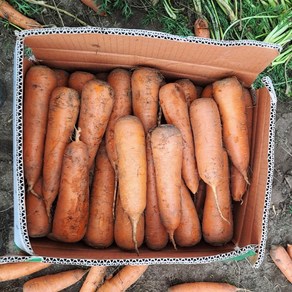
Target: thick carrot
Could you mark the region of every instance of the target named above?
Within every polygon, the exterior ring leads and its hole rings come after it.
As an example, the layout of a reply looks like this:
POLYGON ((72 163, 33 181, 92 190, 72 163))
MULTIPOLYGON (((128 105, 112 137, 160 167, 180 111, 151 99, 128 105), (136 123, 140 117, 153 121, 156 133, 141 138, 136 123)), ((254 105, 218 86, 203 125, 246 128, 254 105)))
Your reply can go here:
POLYGON ((7 20, 17 26, 24 29, 30 29, 41 28, 42 26, 41 24, 36 21, 25 16, 19 12, 12 6, 6 1, 1 0, 0 3, 0 17, 7 20))
POLYGON ((83 277, 86 272, 86 270, 78 269, 73 269, 75 270, 63 271, 65 272, 60 272, 56 274, 47 275, 35 278, 32 279, 26 282, 23 286, 23 291, 26 292, 35 292, 46 291, 55 292, 60 291, 70 286, 71 286, 77 282, 83 277))
POLYGON ((127 215, 128 215, 132 225, 133 233, 133 240, 136 246, 136 250, 138 254, 136 235, 137 226, 140 218, 143 213, 146 206, 146 198, 147 170, 146 153, 145 136, 143 126, 139 119, 136 117, 128 115, 120 118, 115 125, 115 132, 114 137, 118 160, 119 189, 120 193, 121 204, 127 215))
POLYGON ((93 166, 95 157, 105 131, 112 111, 114 100, 114 94, 112 88, 105 82, 97 80, 91 80, 86 83, 83 88, 81 98, 81 104, 78 125, 82 130, 81 140, 88 146, 89 156, 89 170, 93 166))
POLYGON ((183 143, 183 157, 182 172, 182 176, 187 186, 193 193, 197 193, 199 182, 199 177, 195 157, 195 152, 194 147, 193 136, 190 121, 188 108, 187 103, 184 97, 184 93, 182 89, 179 84, 173 83, 169 83, 163 86, 162 86, 159 92, 159 98, 160 104, 162 108, 163 113, 168 124, 172 124, 177 127, 180 131, 182 135, 183 143))
POLYGON ((88 162, 89 156, 86 144, 79 140, 80 128, 76 133, 76 140, 70 143, 66 148, 63 160, 59 194, 53 221, 52 232, 55 239, 65 242, 76 242, 80 240, 84 237, 88 223, 89 207, 89 175, 88 162))
MULTIPOLYGON (((243 196, 246 191, 247 187, 247 184, 243 176, 237 168, 232 164, 231 165, 231 191, 232 197, 234 201, 241 201, 243 196)), ((248 140, 249 146, 251 149, 252 137, 252 130, 253 108, 252 99, 249 91, 245 88, 243 88, 243 91, 242 98, 244 101, 245 105, 245 109, 247 120, 248 140)))
POLYGON ((106 139, 106 147, 109 159, 115 171, 117 167, 117 157, 114 140, 114 129, 116 122, 120 117, 131 114, 131 76, 128 70, 118 68, 113 70, 109 75, 107 80, 109 84, 114 90, 114 103, 111 115, 108 124, 105 135, 106 139))
POLYGON ((101 292, 121 292, 125 291, 140 278, 147 269, 149 267, 146 265, 142 265, 140 266, 126 266, 119 271, 114 277, 109 280, 105 281, 105 283, 96 291, 101 292))
POLYGON ((175 249, 176 247, 174 237, 174 233, 180 224, 181 216, 181 180, 182 156, 183 147, 182 140, 182 136, 179 130, 174 125, 161 125, 154 130, 151 134, 151 145, 155 170, 156 184, 159 210, 162 222, 175 249))
POLYGON ((224 245, 232 239, 233 235, 233 221, 231 203, 231 197, 229 187, 229 175, 228 156, 225 150, 222 154, 223 158, 223 171, 221 175, 221 180, 216 189, 217 193, 215 195, 211 187, 207 184, 206 197, 204 207, 202 223, 202 229, 204 240, 210 244, 216 246, 224 245))
POLYGON ((292 260, 287 252, 284 247, 277 245, 272 245, 270 251, 270 255, 272 259, 276 265, 287 279, 291 284, 292 282, 292 260))
POLYGON ((66 71, 61 69, 54 69, 55 75, 56 73, 57 82, 57 86, 60 87, 64 86, 66 87, 68 86, 68 82, 70 74, 66 71))
POLYGON ((196 87, 190 79, 180 79, 174 82, 178 84, 181 86, 181 87, 184 93, 185 98, 188 106, 189 107, 193 100, 197 99, 198 98, 197 91, 196 87))
POLYGON ((291 259, 292 259, 292 245, 291 244, 287 244, 287 251, 291 259))
POLYGON ((71 74, 70 75, 68 82, 68 86, 73 89, 74 89, 81 95, 82 90, 84 85, 89 81, 95 79, 95 78, 94 74, 88 72, 80 71, 76 71, 71 74))
POLYGON ((29 275, 39 271, 46 268, 50 266, 52 264, 39 262, 38 263, 34 262, 21 262, 19 263, 14 263, 0 264, 0 282, 7 281, 8 281, 29 275))
POLYGON ((206 19, 202 18, 198 18, 195 22, 194 25, 194 33, 196 37, 210 38, 210 32, 208 22, 206 19))
POLYGON ((158 70, 151 68, 143 67, 135 69, 132 75, 131 83, 132 89, 132 97, 133 109, 134 115, 138 117, 141 121, 144 127, 146 133, 157 125, 158 103, 158 99, 159 89, 163 81, 163 78, 161 74, 158 70))
POLYGON ((146 142, 147 166, 147 202, 145 212, 145 241, 148 248, 155 250, 159 250, 163 248, 167 245, 168 241, 168 235, 164 226, 161 221, 159 211, 157 194, 156 187, 155 171, 154 166, 152 152, 151 147, 150 134, 148 134, 146 142))
POLYGON ((213 83, 213 90, 214 98, 219 108, 223 126, 223 138, 224 144, 233 164, 244 177, 245 181, 248 183, 247 171, 248 169, 250 154, 248 139, 247 118, 245 112, 245 104, 242 98, 242 87, 236 77, 231 77, 213 83))
POLYGON ((190 114, 192 127, 194 136, 195 150, 199 174, 199 175, 204 181, 207 184, 212 188, 215 195, 216 196, 218 186, 221 183, 223 170, 223 149, 222 142, 221 123, 218 108, 214 100, 210 98, 202 98, 194 100, 190 108, 190 114))
POLYGON ((168 292, 219 292, 231 292, 242 291, 246 291, 245 289, 241 289, 229 284, 225 283, 205 282, 194 282, 192 283, 186 283, 180 284, 173 286, 168 289, 168 292))
POLYGON ((212 83, 204 87, 204 89, 202 91, 200 96, 202 97, 200 98, 213 98, 213 85, 212 83))
POLYGON ((60 180, 63 156, 66 146, 70 143, 70 138, 74 130, 75 125, 78 116, 80 103, 77 91, 66 87, 57 87, 52 93, 49 108, 47 131, 45 145, 43 173, 43 196, 45 201, 47 213, 50 219, 51 207, 58 193, 60 180))
POLYGON ((35 185, 34 190, 40 196, 37 196, 29 191, 26 195, 26 217, 27 223, 28 233, 30 237, 43 237, 47 235, 50 231, 50 224, 49 219, 47 215, 46 208, 42 195, 42 178, 40 178, 35 185))
POLYGON ((90 269, 88 274, 79 292, 95 292, 98 287, 100 286, 104 279, 106 271, 106 267, 104 266, 92 266, 90 269))
POLYGON ((141 215, 138 222, 137 226, 136 237, 137 244, 134 243, 133 238, 133 230, 130 219, 123 209, 118 194, 117 200, 115 216, 114 231, 114 238, 117 245, 118 246, 122 249, 127 250, 136 250, 136 244, 138 249, 142 244, 144 240, 144 214, 141 215))
POLYGON ((112 244, 114 237, 114 220, 112 211, 115 183, 114 185, 115 174, 110 162, 105 147, 104 139, 98 150, 95 162, 95 167, 94 180, 93 178, 90 200, 89 220, 87 230, 84 239, 88 245, 98 248, 104 248, 109 246, 112 244))
POLYGON ((182 212, 180 224, 175 231, 174 235, 175 241, 179 246, 183 247, 187 247, 196 245, 201 239, 202 234, 201 233, 201 228, 200 223, 196 209, 190 193, 186 186, 182 180, 181 187, 181 208, 182 212))
POLYGON ((27 73, 25 77, 24 92, 23 119, 23 148, 24 170, 24 175, 27 181, 28 186, 28 190, 33 190, 34 186, 41 175, 42 171, 45 140, 47 125, 48 113, 50 97, 53 90, 57 85, 56 77, 53 70, 45 66, 37 65, 39 66, 32 66, 27 73))
POLYGON ((206 196, 206 183, 202 180, 200 180, 199 185, 199 187, 194 199, 195 199, 195 205, 198 215, 200 219, 202 218, 204 205, 206 196))

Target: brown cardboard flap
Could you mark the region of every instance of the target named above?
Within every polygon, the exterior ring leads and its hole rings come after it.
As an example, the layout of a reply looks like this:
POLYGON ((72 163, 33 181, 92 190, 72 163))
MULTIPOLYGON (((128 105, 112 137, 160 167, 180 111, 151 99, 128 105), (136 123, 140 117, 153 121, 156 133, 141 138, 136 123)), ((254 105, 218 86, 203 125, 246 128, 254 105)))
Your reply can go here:
POLYGON ((81 63, 83 69, 94 69, 92 63, 98 68, 98 63, 107 64, 109 69, 115 66, 122 66, 126 64, 129 67, 139 65, 155 66, 164 73, 169 72, 172 77, 174 71, 179 78, 184 76, 196 81, 198 76, 208 76, 208 81, 199 79, 205 84, 229 75, 236 75, 239 79, 243 81, 244 85, 249 87, 260 72, 264 70, 278 54, 278 50, 266 47, 246 45, 225 46, 223 41, 219 46, 214 44, 210 45, 185 41, 181 41, 166 39, 161 39, 142 36, 124 35, 110 35, 99 33, 88 33, 86 34, 57 34, 29 36, 24 39, 25 45, 31 48, 36 58, 50 65, 56 64, 55 62, 63 61, 64 68, 69 69, 65 64, 81 63))
POLYGON ((268 170, 268 163, 267 159, 268 155, 268 142, 270 123, 270 109, 271 99, 268 91, 265 87, 257 91, 257 103, 254 109, 253 130, 256 135, 252 144, 251 173, 252 174, 248 191, 244 198, 243 197, 244 202, 241 206, 237 205, 235 209, 235 229, 234 242, 240 246, 244 246, 248 244, 259 244, 262 236, 262 226, 264 207, 268 170))

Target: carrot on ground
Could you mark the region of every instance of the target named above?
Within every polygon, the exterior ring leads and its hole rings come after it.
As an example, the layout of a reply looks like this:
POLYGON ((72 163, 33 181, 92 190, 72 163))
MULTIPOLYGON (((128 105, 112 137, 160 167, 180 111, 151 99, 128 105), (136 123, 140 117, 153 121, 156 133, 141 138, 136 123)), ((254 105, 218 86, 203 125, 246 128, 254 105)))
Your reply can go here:
POLYGON ((195 292, 193 291, 200 292, 232 292, 243 291, 247 291, 247 290, 239 288, 236 287, 227 283, 204 282, 193 282, 191 283, 186 283, 180 284, 173 286, 168 289, 169 292, 195 292))
POLYGON ((126 266, 119 271, 115 276, 110 279, 105 281, 105 283, 96 291, 101 292, 113 292, 111 291, 119 292, 123 292, 125 291, 140 278, 147 269, 149 265, 133 266, 129 266, 131 265, 127 266, 126 266))
POLYGON ((208 22, 206 19, 202 18, 199 18, 195 21, 194 26, 194 33, 196 37, 210 38, 210 31, 209 27, 208 22))
POLYGON ((81 140, 87 145, 89 153, 89 164, 88 166, 90 170, 94 164, 95 157, 108 123, 112 110, 114 102, 114 95, 113 90, 109 84, 105 82, 97 80, 92 80, 87 82, 84 86, 82 90, 80 111, 78 123, 78 127, 80 127, 82 131, 81 140))
POLYGON ((44 150, 49 108, 49 104, 52 92, 57 85, 56 77, 54 71, 45 66, 38 65, 36 66, 32 66, 25 75, 24 88, 23 122, 23 149, 24 171, 24 175, 27 181, 29 191, 33 189, 35 185, 42 173, 44 150))
POLYGON ((182 176, 187 186, 191 191, 194 195, 197 192, 199 183, 199 177, 196 163, 192 129, 191 128, 188 106, 184 96, 184 93, 182 89, 179 84, 173 83, 169 83, 163 86, 162 86, 159 92, 159 99, 162 110, 166 120, 168 124, 172 124, 177 127, 180 131, 182 136, 183 146, 183 155, 182 172, 182 176))
POLYGON ((51 207, 58 193, 59 189, 60 180, 63 157, 66 146, 68 145, 76 123, 79 111, 79 107, 80 103, 77 91, 66 87, 56 87, 52 93, 49 107, 47 131, 46 136, 44 156, 43 177, 43 196, 45 201, 47 213, 50 219, 51 207))
POLYGON ((132 225, 133 233, 133 240, 136 246, 136 252, 138 253, 136 234, 138 222, 146 207, 146 195, 147 173, 146 148, 145 136, 143 126, 139 119, 137 117, 129 115, 119 118, 115 125, 114 137, 118 160, 118 166, 119 186, 120 198, 122 207, 127 215, 128 215, 132 225))
POLYGON ((179 130, 174 125, 161 125, 151 132, 151 146, 153 157, 156 181, 156 186, 159 211, 162 222, 175 249, 176 249, 176 246, 174 238, 174 233, 180 224, 181 216, 181 176, 183 149, 182 136, 179 130))
POLYGON ((183 247, 187 247, 196 245, 200 241, 202 236, 201 231, 201 227, 197 212, 190 192, 187 188, 184 182, 182 180, 181 187, 181 214, 182 212, 180 224, 175 231, 174 235, 175 241, 179 246, 183 247))
POLYGON ((159 250, 163 248, 167 245, 168 241, 168 235, 164 226, 162 223, 159 212, 158 201, 156 186, 156 182, 154 165, 151 147, 150 134, 148 134, 146 142, 147 166, 147 202, 145 212, 145 241, 148 248, 155 250, 159 250))
POLYGON ((89 271, 83 284, 79 292, 95 292, 97 288, 101 285, 104 279, 106 271, 107 268, 104 266, 92 266, 89 271))
POLYGON ((71 286, 77 282, 83 277, 86 272, 86 270, 79 269, 76 269, 67 271, 63 272, 60 272, 56 274, 47 275, 35 278, 32 279, 26 282, 23 286, 23 291, 26 292, 55 291, 55 292, 60 291, 70 286, 71 286))
POLYGON ((248 139, 247 119, 245 111, 245 104, 242 98, 242 87, 236 77, 229 77, 213 83, 213 90, 214 98, 219 108, 223 126, 223 138, 224 144, 233 164, 243 176, 246 182, 248 183, 248 178, 247 174, 250 156, 250 149, 248 139))
POLYGON ((19 12, 12 6, 6 1, 1 0, 0 3, 0 17, 7 20, 17 26, 24 29, 30 29, 41 28, 42 26, 41 24, 36 21, 25 16, 19 12))
POLYGON ((284 247, 277 245, 272 245, 270 251, 270 255, 272 259, 276 265, 287 279, 291 284, 292 282, 292 260, 287 252, 284 247))
POLYGON ((34 195, 32 192, 28 191, 26 195, 26 218, 28 233, 30 237, 43 237, 47 235, 50 231, 50 225, 49 218, 47 214, 44 200, 42 196, 42 178, 40 178, 35 185, 34 190, 39 196, 34 195))
POLYGON ((71 72, 68 82, 68 87, 69 87, 76 90, 79 94, 80 96, 84 85, 89 81, 95 79, 95 75, 91 73, 82 71, 76 71, 72 73, 71 72))
POLYGON ((196 87, 190 79, 178 79, 180 80, 176 80, 175 83, 179 84, 181 87, 184 93, 185 98, 188 106, 189 107, 193 100, 197 99, 198 98, 197 89, 196 87))
POLYGON ((68 86, 68 82, 70 74, 66 71, 61 69, 54 69, 54 71, 56 75, 57 81, 57 85, 58 87, 65 86, 65 87, 68 86))
POLYGON ((20 262, 18 263, 14 263, 0 264, 0 282, 7 281, 27 276, 34 273, 46 268, 50 266, 52 264, 40 262, 20 262))
POLYGON ((110 162, 105 147, 104 139, 98 150, 95 162, 94 178, 92 183, 90 199, 89 219, 87 229, 84 240, 90 246, 98 248, 106 248, 112 244, 114 237, 114 219, 112 210, 113 206, 114 193, 115 183, 114 184, 115 176, 114 171, 110 162))
POLYGON ((53 237, 58 240, 65 242, 76 242, 80 240, 84 237, 88 223, 89 209, 89 173, 88 164, 89 156, 86 144, 79 140, 80 130, 79 128, 76 132, 76 138, 74 142, 72 142, 66 147, 62 164, 62 168, 59 193, 55 212, 54 214, 52 230, 53 237))

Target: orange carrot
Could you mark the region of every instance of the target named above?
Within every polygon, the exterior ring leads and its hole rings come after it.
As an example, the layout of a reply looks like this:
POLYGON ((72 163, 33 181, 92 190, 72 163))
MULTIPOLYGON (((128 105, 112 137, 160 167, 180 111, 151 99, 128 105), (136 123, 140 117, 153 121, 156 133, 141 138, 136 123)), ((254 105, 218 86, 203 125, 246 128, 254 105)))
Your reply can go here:
POLYGON ((100 286, 104 279, 106 271, 106 267, 102 266, 92 266, 90 269, 85 281, 84 282, 79 292, 95 292, 98 287, 100 286))
POLYGON ((104 248, 109 246, 112 244, 114 237, 114 221, 112 209, 114 194, 114 179, 115 174, 107 155, 104 140, 100 146, 96 156, 94 177, 92 185, 90 201, 89 220, 87 230, 84 239, 88 245, 98 248, 104 248))
POLYGON ((30 192, 26 193, 26 217, 27 223, 28 233, 30 237, 43 237, 47 235, 50 231, 50 224, 49 219, 47 215, 46 208, 42 195, 42 178, 40 178, 35 185, 34 190, 40 196, 37 196, 30 192))
POLYGON ((223 138, 224 144, 233 164, 244 177, 245 181, 248 183, 247 171, 248 169, 250 154, 248 139, 247 118, 245 112, 245 105, 242 96, 242 87, 236 77, 231 77, 213 83, 213 90, 214 98, 219 108, 223 126, 223 138))
POLYGON ((105 283, 96 291, 101 292, 121 292, 125 291, 140 278, 147 269, 149 267, 146 265, 142 265, 140 266, 126 266, 119 271, 114 277, 109 280, 105 281, 105 283))
POLYGON ((122 69, 115 69, 108 75, 108 81, 109 85, 113 88, 114 94, 114 103, 106 131, 105 138, 106 136, 106 147, 109 159, 115 171, 117 167, 117 156, 114 141, 114 129, 116 122, 120 117, 131 114, 131 77, 129 71, 122 69))
POLYGON ((133 230, 129 216, 125 212, 122 207, 118 192, 117 200, 115 216, 114 229, 114 236, 115 242, 120 249, 129 250, 134 250, 142 245, 144 238, 144 214, 141 215, 137 224, 136 239, 137 243, 134 243, 133 238, 133 230))
POLYGON ((86 144, 79 140, 80 128, 76 133, 76 140, 72 142, 66 147, 62 164, 62 169, 58 199, 53 221, 52 232, 54 238, 64 242, 76 242, 80 240, 84 237, 88 223, 89 207, 89 177, 88 162, 89 156, 86 144))
POLYGON ((145 141, 145 136, 143 126, 139 119, 136 117, 128 115, 120 118, 115 125, 114 137, 118 160, 119 187, 121 203, 122 207, 127 215, 128 215, 132 225, 133 231, 133 240, 136 246, 136 251, 138 252, 136 236, 137 224, 146 207, 146 195, 147 173, 146 148, 145 141))
POLYGON ((93 166, 95 157, 108 123, 112 110, 114 101, 113 96, 114 94, 112 88, 105 82, 97 80, 91 80, 86 83, 83 88, 81 98, 81 104, 78 125, 82 130, 81 140, 88 146, 89 156, 89 170, 93 166))
POLYGON ((56 274, 47 275, 35 278, 28 281, 23 285, 23 292, 27 292, 54 291, 55 292, 60 291, 70 286, 71 286, 77 282, 83 277, 86 272, 86 270, 78 269, 74 269, 76 270, 72 270, 61 272, 60 272, 56 274))
POLYGON ((46 137, 44 158, 43 177, 43 196, 45 201, 47 213, 50 219, 50 213, 51 207, 58 193, 59 188, 62 164, 63 157, 66 146, 68 145, 76 123, 79 111, 79 107, 80 103, 77 91, 66 87, 57 87, 52 93, 49 107, 47 131, 46 137))
POLYGON ((198 99, 197 90, 195 86, 191 80, 187 79, 180 79, 176 81, 174 82, 178 84, 181 86, 181 87, 184 93, 185 98, 188 106, 189 107, 193 100, 198 99))
POLYGON ((292 245, 291 244, 287 244, 287 251, 291 259, 292 259, 292 245))
POLYGON ((155 250, 159 250, 163 248, 167 245, 168 241, 168 235, 165 228, 162 223, 159 212, 157 193, 156 189, 155 172, 152 153, 151 146, 150 136, 148 133, 146 142, 147 168, 147 202, 145 212, 145 237, 146 245, 151 249, 155 250))
POLYGON ((231 203, 231 197, 229 187, 229 176, 228 157, 225 151, 222 153, 223 161, 223 171, 221 174, 221 178, 220 182, 217 187, 215 196, 211 187, 207 184, 206 197, 204 207, 202 223, 202 229, 204 240, 210 244, 216 246, 224 245, 232 239, 233 235, 233 221, 231 203))
POLYGON ((88 72, 78 71, 76 71, 71 74, 70 75, 68 82, 68 86, 73 89, 74 89, 81 95, 82 90, 84 85, 89 81, 95 79, 95 76, 92 74, 88 72))
POLYGON ((210 85, 205 86, 201 93, 201 98, 213 98, 213 84, 208 84, 210 85))
POLYGON ((39 66, 32 66, 26 74, 24 88, 23 123, 23 148, 24 170, 24 175, 27 181, 29 191, 33 189, 42 172, 45 141, 50 97, 53 90, 57 85, 56 77, 53 70, 45 66, 37 65, 39 66))
POLYGON ((19 12, 12 6, 6 1, 1 0, 0 3, 0 17, 7 20, 17 26, 24 29, 30 29, 41 28, 42 26, 41 24, 36 21, 25 16, 19 12))
POLYGON ((67 87, 68 85, 69 75, 70 75, 67 71, 59 69, 54 69, 55 75, 56 73, 57 82, 57 86, 60 87, 64 86, 67 87))
POLYGON ((134 115, 140 119, 142 123, 146 133, 157 125, 158 103, 158 97, 159 89, 163 81, 163 77, 158 70, 151 68, 143 67, 135 69, 132 75, 131 83, 132 89, 132 95, 133 109, 134 115))
POLYGON ((155 170, 156 184, 159 210, 162 222, 175 249, 176 247, 174 237, 174 233, 180 224, 181 216, 181 179, 182 153, 182 136, 179 130, 174 125, 161 125, 154 130, 151 134, 151 145, 155 170))
POLYGON ((196 245, 201 239, 201 228, 197 212, 193 201, 191 195, 184 182, 182 180, 181 189, 181 208, 182 212, 180 224, 175 231, 174 235, 175 241, 179 246, 183 247, 187 247, 196 245))
POLYGON ((187 186, 191 191, 192 193, 196 193, 198 188, 199 183, 199 179, 197 167, 195 157, 195 152, 194 148, 193 137, 189 116, 188 107, 186 101, 184 97, 184 93, 182 89, 179 84, 173 83, 169 83, 163 86, 162 86, 159 92, 159 99, 162 110, 166 120, 168 124, 172 124, 177 127, 180 131, 182 135, 183 141, 183 157, 182 172, 182 176, 187 186))
POLYGON ((191 283, 186 283, 180 284, 173 286, 168 289, 168 292, 231 292, 242 291, 246 291, 245 289, 241 289, 229 284, 225 283, 205 282, 195 282, 191 283))
POLYGON ((208 22, 206 19, 202 18, 198 18, 195 22, 194 25, 194 33, 196 37, 210 38, 210 32, 208 22))
POLYGON ((287 279, 292 285, 292 260, 287 252, 284 247, 277 245, 272 245, 270 251, 270 255, 272 259, 276 265, 287 279))
POLYGON ((52 264, 40 262, 20 262, 18 263, 14 263, 0 264, 0 282, 13 280, 18 278, 27 276, 34 273, 46 268, 50 266, 52 264))
POLYGON ((101 16, 105 16, 106 14, 105 12, 100 10, 100 6, 102 5, 97 5, 95 0, 81 0, 81 2, 93 10, 101 16))

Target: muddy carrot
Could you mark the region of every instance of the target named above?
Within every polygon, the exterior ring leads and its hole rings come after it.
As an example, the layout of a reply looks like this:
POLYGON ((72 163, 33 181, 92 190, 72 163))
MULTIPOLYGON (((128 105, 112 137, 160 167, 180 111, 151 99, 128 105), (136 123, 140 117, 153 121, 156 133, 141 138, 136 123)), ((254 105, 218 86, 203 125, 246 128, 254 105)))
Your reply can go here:
POLYGON ((185 98, 188 106, 189 107, 193 100, 195 100, 198 96, 196 87, 191 80, 187 79, 180 79, 174 82, 178 84, 181 86, 181 87, 184 93, 185 98))
POLYGON ((94 74, 88 72, 80 71, 76 71, 71 74, 70 75, 68 82, 68 86, 73 89, 74 89, 81 95, 82 90, 84 85, 89 81, 95 79, 95 78, 94 74))
POLYGON ((57 86, 60 87, 64 86, 66 87, 68 86, 68 82, 70 74, 67 71, 59 69, 54 69, 55 75, 56 73, 57 82, 57 86))
POLYGON ((85 280, 79 292, 95 292, 98 287, 100 286, 104 279, 106 271, 106 267, 104 266, 92 266, 89 271, 85 280))

